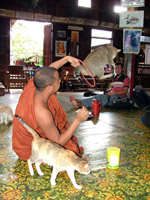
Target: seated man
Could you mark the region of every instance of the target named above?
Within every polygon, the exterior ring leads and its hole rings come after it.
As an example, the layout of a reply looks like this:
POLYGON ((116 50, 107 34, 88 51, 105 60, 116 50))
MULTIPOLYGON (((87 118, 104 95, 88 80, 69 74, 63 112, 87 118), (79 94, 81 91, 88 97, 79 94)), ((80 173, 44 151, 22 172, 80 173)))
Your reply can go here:
MULTIPOLYGON (((57 98, 56 93, 60 87, 60 83, 59 74, 57 70, 66 63, 70 62, 72 66, 76 67, 80 65, 79 60, 70 56, 67 56, 53 63, 48 67, 44 67, 36 71, 33 79, 29 80, 20 97, 18 104, 16 108, 15 114, 22 118, 23 120, 35 130, 36 130, 41 137, 46 138, 63 146, 68 149, 74 151, 77 155, 81 156, 79 147, 75 137, 73 139, 73 134, 80 124, 88 118, 88 112, 86 108, 82 106, 81 112, 78 113, 70 126, 67 121, 67 116, 57 98)), ((30 132, 20 123, 15 116, 13 120, 13 125, 12 146, 14 150, 21 160, 27 161, 29 159, 32 150, 31 146, 33 138, 30 132)))
POLYGON ((104 93, 106 94, 98 94, 89 98, 83 99, 78 100, 73 97, 75 96, 70 96, 70 100, 76 109, 77 109, 83 105, 88 108, 91 108, 93 101, 93 99, 95 99, 99 101, 102 105, 102 107, 108 106, 112 106, 114 104, 112 103, 118 100, 118 99, 125 98, 127 95, 129 87, 130 81, 128 77, 123 72, 123 64, 121 63, 116 63, 116 69, 115 67, 116 76, 115 76, 111 85, 111 88, 104 93))

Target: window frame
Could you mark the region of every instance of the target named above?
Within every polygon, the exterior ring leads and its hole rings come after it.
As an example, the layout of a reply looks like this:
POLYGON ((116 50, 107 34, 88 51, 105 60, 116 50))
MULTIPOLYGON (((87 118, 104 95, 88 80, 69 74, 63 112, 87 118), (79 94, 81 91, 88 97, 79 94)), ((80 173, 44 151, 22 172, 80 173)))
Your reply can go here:
POLYGON ((91 49, 97 48, 99 46, 106 44, 112 44, 113 46, 113 39, 112 35, 113 37, 113 32, 108 30, 100 29, 91 29, 91 45, 91 49), (105 32, 110 32, 111 34, 111 36, 110 37, 98 36, 93 36, 94 34, 92 32, 94 30, 98 31, 96 32, 100 31, 104 33, 105 32), (98 41, 102 40, 105 41, 103 40, 109 41, 111 42, 106 43, 108 42, 104 43, 106 42, 102 43, 101 43, 97 45, 93 45, 92 43, 92 39, 96 39, 97 41, 100 40, 98 41))

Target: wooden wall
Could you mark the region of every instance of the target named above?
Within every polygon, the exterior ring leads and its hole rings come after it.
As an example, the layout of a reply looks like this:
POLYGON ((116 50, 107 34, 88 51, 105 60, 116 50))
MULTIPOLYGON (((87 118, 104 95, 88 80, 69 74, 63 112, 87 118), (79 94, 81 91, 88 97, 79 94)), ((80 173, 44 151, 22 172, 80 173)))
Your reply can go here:
POLYGON ((58 23, 54 23, 53 26, 53 40, 52 61, 55 61, 61 58, 59 57, 57 57, 55 53, 56 52, 55 46, 56 48, 55 43, 57 41, 67 41, 67 55, 75 56, 76 57, 82 60, 84 59, 91 50, 91 28, 86 26, 82 26, 83 30, 79 31, 79 42, 75 43, 71 42, 71 31, 76 31, 75 28, 80 26, 75 26, 67 24, 58 23), (62 38, 58 36, 58 31, 65 31, 66 33, 66 37, 62 38), (74 29, 69 31, 68 26, 70 26, 74 27, 74 29), (77 55, 76 47, 77 49, 79 46, 79 52, 77 55), (78 47, 77 46, 78 44, 78 47))
MULTIPOLYGON (((67 41, 67 55, 71 55, 76 57, 82 60, 84 60, 86 56, 90 53, 91 49, 91 31, 92 27, 88 26, 81 26, 82 29, 83 27, 83 30, 79 31, 79 42, 76 44, 72 44, 71 39, 71 31, 76 31, 75 29, 76 27, 80 27, 80 26, 71 25, 67 24, 58 23, 54 23, 53 26, 53 34, 52 57, 52 61, 55 61, 61 58, 55 55, 55 42, 60 40, 67 41), (65 31, 66 33, 66 37, 62 38, 58 37, 58 31, 65 31), (79 53, 77 56, 75 49, 76 51, 76 46, 74 45, 78 45, 79 47, 79 53), (74 27, 74 29, 70 30, 69 31, 68 26, 70 26, 74 27), (73 50, 74 48, 74 52, 73 50)), ((122 30, 113 30, 113 44, 116 48, 121 49, 122 49, 123 45, 123 41, 122 30)))
MULTIPOLYGON (((67 42, 67 50, 66 54, 74 56, 82 60, 84 60, 86 56, 90 53, 91 49, 91 31, 92 27, 90 26, 84 26, 68 24, 58 23, 53 23, 52 34, 52 38, 51 59, 52 57, 51 62, 53 62, 61 58, 62 57, 57 57, 55 53, 55 44, 56 40, 63 40, 67 42), (71 32, 74 31, 78 31, 79 33, 79 42, 75 43, 71 43, 71 32), (66 37, 62 38, 61 39, 58 35, 58 31, 65 31, 66 33, 66 37), (77 53, 77 45, 79 48, 78 55, 77 53), (70 31, 69 26, 73 27, 70 31), (75 30, 79 28, 80 30, 75 30)), ((4 75, 7 70, 10 61, 10 33, 9 35, 10 29, 10 19, 8 18, 0 18, 0 69, 0 82, 2 82, 5 86, 5 75, 4 75)), ((122 49, 122 31, 118 30, 114 30, 113 32, 113 36, 114 46, 115 46, 122 49)))
POLYGON ((8 68, 9 61, 10 57, 10 19, 6 18, 0 18, 0 82, 2 82, 6 87, 5 78, 5 72, 8 68))

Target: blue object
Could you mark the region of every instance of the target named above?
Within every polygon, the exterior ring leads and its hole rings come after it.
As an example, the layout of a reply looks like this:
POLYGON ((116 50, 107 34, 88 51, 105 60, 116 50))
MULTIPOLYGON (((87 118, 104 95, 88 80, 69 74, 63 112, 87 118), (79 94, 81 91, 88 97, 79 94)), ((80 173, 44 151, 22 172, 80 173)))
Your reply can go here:
POLYGON ((141 120, 144 124, 145 119, 144 115, 143 117, 142 115, 141 120))

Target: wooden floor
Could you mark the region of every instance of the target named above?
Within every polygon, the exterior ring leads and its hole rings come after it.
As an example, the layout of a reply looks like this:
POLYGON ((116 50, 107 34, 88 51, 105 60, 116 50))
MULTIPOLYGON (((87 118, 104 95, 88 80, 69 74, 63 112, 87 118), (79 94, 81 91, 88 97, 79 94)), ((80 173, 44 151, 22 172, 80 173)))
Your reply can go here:
MULTIPOLYGON (((27 163, 19 159, 13 151, 11 145, 12 129, 12 125, 7 126, 3 125, 0 126, 0 199, 8 200, 25 199, 63 199, 74 200, 79 199, 83 200, 87 199, 114 200, 150 200, 150 130, 143 125, 141 121, 141 117, 143 114, 142 109, 138 109, 131 112, 130 110, 115 110, 103 108, 102 109, 98 118, 91 119, 82 123, 75 133, 79 141, 79 144, 84 147, 85 154, 89 154, 89 161, 91 165, 91 173, 87 176, 75 172, 77 183, 83 186, 83 190, 76 190, 71 183, 66 172, 61 172, 58 176, 56 181, 57 183, 55 187, 51 187, 50 182, 49 183, 52 168, 43 164, 41 168, 45 174, 42 178, 36 173, 32 178, 29 174, 27 163), (120 165, 118 169, 107 169, 107 148, 112 146, 113 147, 118 147, 121 149, 120 160, 120 165)), ((69 96, 73 93, 58 93, 57 97, 60 101, 68 115, 68 121, 71 123, 75 116, 75 111, 70 102, 69 101, 69 96)), ((15 112, 15 109, 21 92, 14 92, 0 97, 0 105, 9 105, 15 112)), ((77 92, 73 94, 78 98, 83 98, 83 93, 77 92)))

